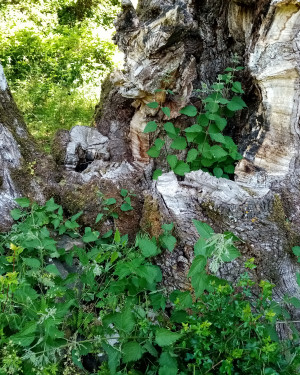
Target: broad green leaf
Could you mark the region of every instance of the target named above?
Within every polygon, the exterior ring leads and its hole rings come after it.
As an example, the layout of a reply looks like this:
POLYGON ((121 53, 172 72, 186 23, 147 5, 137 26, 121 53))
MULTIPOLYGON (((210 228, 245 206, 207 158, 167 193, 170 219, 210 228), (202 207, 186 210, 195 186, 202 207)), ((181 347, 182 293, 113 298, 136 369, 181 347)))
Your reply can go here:
POLYGON ((222 168, 217 167, 213 169, 213 173, 215 177, 219 178, 222 177, 223 173, 223 172, 222 168))
POLYGON ((58 269, 57 269, 56 265, 52 264, 51 264, 47 266, 46 265, 45 270, 48 272, 55 275, 59 276, 61 275, 58 269))
POLYGON ((198 297, 202 295, 204 291, 204 290, 208 290, 210 286, 210 279, 209 275, 207 275, 205 271, 203 271, 199 273, 195 273, 191 278, 191 283, 195 291, 195 295, 198 297))
POLYGON ((297 282, 300 288, 300 273, 296 273, 297 282))
POLYGON ((169 107, 162 107, 161 109, 164 114, 168 117, 170 117, 171 116, 170 109, 169 107))
POLYGON ((233 82, 232 89, 232 91, 236 93, 243 94, 244 92, 242 88, 242 86, 240 82, 233 82))
POLYGON ((120 194, 122 197, 126 197, 128 194, 128 190, 124 189, 121 189, 120 194))
POLYGON ((197 115, 198 111, 196 107, 192 105, 189 105, 180 110, 180 113, 187 116, 191 117, 195 117, 197 115))
POLYGON ((147 152, 147 153, 150 157, 155 158, 159 157, 160 153, 160 149, 159 151, 155 146, 152 146, 147 152))
POLYGON ((186 138, 188 142, 193 142, 197 136, 198 137, 200 134, 204 134, 205 137, 205 133, 203 131, 201 126, 196 124, 189 127, 184 130, 186 133, 186 138))
POLYGON ((124 363, 132 362, 137 361, 141 358, 144 352, 144 351, 143 347, 137 342, 135 341, 132 341, 125 343, 122 347, 123 356, 122 357, 124 363))
POLYGON ((148 107, 152 109, 157 109, 159 106, 160 105, 156 102, 151 102, 147 104, 148 107))
POLYGON ((293 297, 291 298, 290 298, 289 302, 295 307, 298 309, 300 309, 300 300, 298 298, 294 297, 293 297))
POLYGON ((109 198, 103 202, 105 203, 103 204, 107 205, 111 205, 116 204, 116 199, 114 198, 109 198))
POLYGON ((121 237, 120 233, 118 229, 116 229, 114 237, 114 242, 116 243, 120 243, 121 239, 121 237))
POLYGON ((229 262, 237 258, 241 255, 239 251, 236 247, 232 245, 233 246, 228 247, 226 253, 222 254, 221 259, 225 262, 229 262))
POLYGON ((140 277, 144 278, 149 284, 153 284, 155 282, 161 282, 162 278, 162 275, 161 270, 158 266, 152 265, 142 265, 134 272, 140 277))
POLYGON ((233 174, 235 170, 235 169, 234 165, 228 165, 224 167, 224 171, 229 174, 233 174))
POLYGON ((116 375, 116 371, 119 365, 121 357, 121 353, 110 345, 103 343, 102 345, 108 357, 108 366, 110 371, 110 375, 116 375))
POLYGON ((174 250, 176 243, 176 238, 174 236, 170 235, 164 235, 160 237, 161 242, 164 248, 168 248, 167 249, 172 252, 174 250))
POLYGON ((157 150, 161 150, 161 149, 165 143, 165 141, 159 138, 157 138, 154 143, 155 146, 157 150))
POLYGON ((82 217, 83 211, 81 211, 71 217, 70 221, 73 222, 77 220, 81 215, 82 217))
MULTIPOLYGON (((209 118, 207 114, 200 114, 198 117, 197 121, 199 125, 204 126, 202 127, 207 127, 209 124, 209 118)), ((210 115, 214 116, 213 114, 210 115)))
POLYGON ((87 243, 92 242, 97 240, 99 236, 99 232, 97 231, 92 231, 90 227, 86 227, 85 229, 85 233, 82 238, 83 242, 87 243))
POLYGON ((157 130, 157 125, 155 121, 151 121, 149 122, 148 122, 143 132, 144 133, 148 133, 153 132, 157 130))
POLYGON ((228 104, 227 103, 227 108, 232 111, 237 111, 242 109, 246 107, 248 107, 247 106, 243 100, 239 97, 238 96, 234 96, 228 104))
POLYGON ((51 212, 52 212, 58 209, 61 206, 57 205, 54 201, 54 198, 51 198, 51 199, 47 201, 45 205, 46 211, 51 212))
POLYGON ((209 102, 211 103, 207 103, 205 107, 205 109, 212 113, 214 113, 218 111, 219 110, 219 106, 218 103, 214 102, 209 102))
POLYGON ((154 256, 158 254, 158 249, 156 245, 150 240, 148 239, 143 239, 139 238, 138 241, 138 245, 142 253, 145 257, 150 257, 154 256))
POLYGON ((185 138, 183 137, 178 137, 174 139, 170 146, 172 149, 179 150, 183 150, 187 147, 187 143, 185 138))
POLYGON ((168 155, 167 157, 167 161, 169 164, 172 170, 174 170, 174 169, 176 166, 178 162, 177 156, 175 155, 168 155))
POLYGON ((165 130, 168 134, 170 136, 173 138, 177 136, 180 131, 181 130, 177 128, 172 124, 174 123, 168 122, 164 124, 164 128, 165 130))
POLYGON ((211 151, 213 156, 215 157, 213 158, 219 159, 223 157, 228 155, 226 151, 221 147, 217 145, 215 145, 211 147, 211 151))
POLYGON ((184 292, 177 290, 176 290, 172 292, 170 296, 170 300, 177 305, 182 309, 191 308, 193 304, 193 299, 192 301, 191 293, 188 291, 184 292))
POLYGON ((104 214, 100 213, 99 215, 98 213, 95 223, 97 223, 103 218, 104 214))
POLYGON ((162 227, 163 230, 168 232, 172 231, 174 227, 174 223, 169 223, 171 224, 163 224, 162 227))
POLYGON ((30 206, 30 200, 27 198, 16 198, 15 200, 17 204, 23 208, 26 208, 30 206))
POLYGON ((189 271, 188 276, 191 277, 202 272, 205 268, 207 263, 207 260, 203 255, 199 255, 195 257, 193 261, 189 271))
POLYGON ((75 365, 79 368, 83 370, 84 370, 84 368, 81 361, 81 357, 78 351, 74 349, 73 349, 71 353, 72 360, 75 365))
POLYGON ((163 173, 161 169, 156 169, 153 173, 153 177, 152 175, 153 180, 158 180, 158 176, 159 178, 162 174, 163 173))
POLYGON ((165 296, 161 293, 156 293, 154 294, 150 294, 150 299, 154 310, 161 310, 159 309, 165 310, 166 304, 166 300, 165 296))
POLYGON ((296 246, 292 248, 292 250, 294 254, 295 255, 300 257, 300 246, 296 246))
POLYGON ((207 248, 205 239, 202 236, 201 239, 200 237, 196 243, 195 242, 194 249, 194 254, 195 256, 200 255, 202 255, 206 257, 208 256, 207 252, 207 248))
POLYGON ((121 210, 121 211, 125 212, 133 210, 133 207, 130 205, 132 204, 130 204, 126 202, 127 203, 123 203, 120 208, 121 210))
POLYGON ((149 352, 153 357, 157 357, 158 356, 158 352, 157 351, 150 341, 147 341, 143 346, 147 352, 149 352))
POLYGON ((198 150, 194 148, 193 148, 188 151, 186 162, 187 160, 187 162, 191 162, 193 161, 197 158, 198 154, 198 150))
POLYGON ((157 344, 161 347, 169 346, 173 344, 181 338, 182 336, 181 334, 173 332, 163 328, 159 328, 156 332, 156 338, 155 340, 157 344))
POLYGON ((174 355, 174 357, 168 352, 163 352, 160 357, 159 360, 160 367, 159 374, 159 375, 163 374, 170 375, 176 375, 178 370, 177 360, 176 359, 174 355))
POLYGON ((224 144, 226 142, 224 136, 220 133, 211 133, 209 134, 211 139, 216 142, 224 144))
POLYGON ((22 217, 22 213, 20 209, 14 209, 10 211, 10 213, 11 217, 15 220, 17 220, 22 217))
POLYGON ((206 223, 195 220, 193 220, 193 223, 195 226, 199 235, 206 239, 210 238, 214 233, 213 229, 206 223))
POLYGON ((134 328, 135 324, 134 316, 129 305, 121 312, 115 313, 113 317, 113 323, 115 324, 116 328, 121 330, 127 333, 131 333, 134 328))
POLYGON ((178 373, 178 368, 176 367, 161 366, 160 368, 159 366, 159 371, 158 375, 177 375, 178 373))
POLYGON ((182 161, 178 161, 178 162, 175 168, 173 169, 174 173, 180 176, 184 176, 185 173, 189 173, 190 172, 190 168, 188 164, 182 161))
POLYGON ((39 260, 35 258, 23 258, 23 263, 30 267, 34 269, 38 269, 41 265, 41 264, 40 260, 39 260))
POLYGON ((15 344, 20 346, 27 347, 31 345, 35 339, 36 338, 36 334, 35 334, 37 327, 37 323, 35 322, 29 322, 21 331, 16 334, 10 336, 9 339, 11 341, 15 344))

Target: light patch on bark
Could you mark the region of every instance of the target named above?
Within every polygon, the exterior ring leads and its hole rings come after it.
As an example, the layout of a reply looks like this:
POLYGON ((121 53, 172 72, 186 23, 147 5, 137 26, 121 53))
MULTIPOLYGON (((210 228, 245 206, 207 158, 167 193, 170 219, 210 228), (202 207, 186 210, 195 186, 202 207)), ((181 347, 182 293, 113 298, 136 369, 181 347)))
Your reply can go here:
MULTIPOLYGON (((254 51, 250 54, 249 67, 258 84, 263 98, 262 103, 266 118, 266 123, 269 127, 262 144, 255 156, 252 164, 259 170, 264 170, 269 182, 287 175, 294 164, 294 160, 299 154, 298 124, 299 120, 299 70, 300 16, 300 1, 273 1, 266 19, 261 28, 259 38, 255 45, 254 51)), ((245 163, 241 162, 236 170, 239 180, 244 181, 248 178, 253 179, 253 175, 246 174, 243 168, 245 163)))
POLYGON ((5 77, 4 72, 2 65, 0 65, 0 89, 1 91, 5 91, 7 88, 8 87, 7 82, 5 77))
POLYGON ((131 121, 130 126, 130 132, 131 148, 133 157, 135 161, 145 163, 149 163, 149 157, 147 153, 149 146, 149 135, 143 133, 147 123, 145 109, 145 105, 142 106, 134 115, 131 121))

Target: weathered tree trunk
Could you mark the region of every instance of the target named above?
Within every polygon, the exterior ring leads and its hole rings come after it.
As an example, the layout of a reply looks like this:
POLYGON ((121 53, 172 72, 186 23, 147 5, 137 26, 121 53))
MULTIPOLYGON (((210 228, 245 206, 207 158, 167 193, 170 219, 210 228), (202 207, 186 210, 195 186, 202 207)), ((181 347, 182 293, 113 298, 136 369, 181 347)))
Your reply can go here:
MULTIPOLYGON (((217 231, 231 230, 241 239, 240 249, 245 259, 255 256, 258 267, 255 271, 257 278, 265 278, 277 284, 276 295, 279 299, 285 294, 296 295, 298 291, 295 275, 297 268, 296 260, 291 251, 292 246, 299 244, 300 205, 299 178, 299 90, 300 0, 140 0, 136 10, 128 0, 123 0, 123 11, 116 23, 116 42, 125 55, 125 69, 116 73, 104 85, 102 99, 94 119, 98 131, 85 127, 76 127, 70 132, 60 132, 55 141, 54 155, 58 164, 56 169, 49 158, 47 170, 35 171, 33 176, 27 172, 28 183, 41 184, 44 197, 52 195, 63 203, 70 212, 83 209, 85 222, 91 225, 101 205, 97 200, 96 191, 100 190, 109 196, 118 197, 119 188, 127 188, 137 193, 135 213, 122 216, 116 224, 123 232, 134 233, 140 227, 154 235, 159 233, 160 224, 165 221, 175 222, 178 245, 172 254, 165 254, 157 261, 164 267, 166 286, 186 286, 186 274, 192 255, 192 248, 197 236, 191 219, 205 220, 217 231), (198 99, 193 91, 203 82, 212 83, 218 74, 231 64, 232 54, 238 54, 246 68, 240 77, 246 93, 244 98, 248 105, 235 122, 231 122, 228 132, 239 146, 244 158, 237 166, 234 181, 215 178, 201 171, 188 173, 180 182, 172 172, 166 173, 156 182, 150 181, 154 165, 146 153, 152 140, 143 131, 147 122, 160 115, 145 104, 153 100, 156 89, 171 89, 177 94, 173 97, 160 93, 159 100, 171 108, 171 117, 178 126, 182 126, 179 110, 190 102, 197 104, 198 99)), ((24 132, 25 143, 18 136, 17 123, 13 126, 16 110, 2 78, 0 92, 2 133, 0 155, 4 172, 0 201, 3 213, 11 206, 12 198, 19 194, 25 194, 24 182, 17 182, 12 176, 12 171, 20 170, 22 155, 27 162, 35 160, 35 148, 22 122, 19 131, 24 132), (7 157, 5 149, 9 143, 14 145, 14 153, 7 157)), ((238 260, 221 270, 221 275, 234 279, 241 273, 242 267, 238 260)), ((38 197, 36 187, 31 195, 38 197)))

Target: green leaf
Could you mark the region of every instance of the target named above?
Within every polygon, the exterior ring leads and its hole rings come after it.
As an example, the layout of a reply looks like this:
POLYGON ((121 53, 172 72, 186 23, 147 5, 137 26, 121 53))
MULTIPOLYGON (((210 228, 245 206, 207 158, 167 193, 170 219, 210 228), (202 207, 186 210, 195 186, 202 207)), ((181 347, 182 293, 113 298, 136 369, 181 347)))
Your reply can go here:
POLYGON ((11 217, 15 220, 17 220, 22 217, 22 213, 20 209, 14 209, 10 211, 10 213, 11 217))
POLYGON ((100 213, 99 215, 98 213, 95 223, 97 223, 103 218, 104 214, 100 213))
POLYGON ((191 283, 195 291, 195 295, 198 297, 202 295, 204 291, 204 290, 208 290, 210 286, 210 279, 209 275, 207 275, 205 271, 203 271, 199 273, 195 273, 191 278, 191 283))
POLYGON ((92 231, 90 227, 86 227, 85 229, 85 233, 82 238, 83 242, 87 243, 96 241, 97 240, 99 236, 99 232, 97 231, 92 231))
POLYGON ((168 117, 170 117, 171 116, 170 109, 169 107, 162 107, 161 109, 164 114, 168 117))
POLYGON ((171 253, 174 249, 176 244, 176 238, 174 236, 170 235, 164 235, 160 237, 161 242, 164 248, 167 248, 171 253))
POLYGON ((26 208, 30 206, 30 200, 27 198, 16 198, 15 200, 17 204, 23 208, 26 208))
POLYGON ((175 168, 173 169, 174 173, 180 176, 184 176, 185 173, 189 173, 190 172, 190 168, 188 164, 182 161, 178 161, 178 162, 175 168))
POLYGON ((234 96, 231 100, 227 105, 227 108, 232 111, 237 111, 242 109, 248 106, 246 104, 240 97, 236 96, 234 96))
POLYGON ((158 177, 162 175, 162 173, 163 173, 161 169, 156 169, 153 173, 153 177, 152 175, 153 180, 158 180, 158 177))
POLYGON ((147 106, 152 109, 157 109, 159 107, 159 103, 155 102, 149 102, 151 103, 147 103, 147 106))
POLYGON ((293 297, 291 298, 290 298, 289 302, 295 307, 298 309, 300 309, 300 300, 298 298, 294 297, 293 297))
POLYGON ((165 141, 159 138, 157 138, 154 143, 155 146, 157 150, 161 150, 161 149, 165 143, 165 141))
POLYGON ((161 366, 159 369, 159 371, 158 375, 177 375, 178 371, 178 368, 176 367, 161 366))
POLYGON ((300 273, 296 273, 296 276, 297 282, 300 288, 300 273))
POLYGON ((241 82, 233 82, 232 89, 232 91, 236 93, 243 94, 244 92, 242 88, 241 82))
POLYGON ((116 229, 114 237, 114 242, 116 243, 120 243, 121 239, 121 237, 120 233, 118 229, 116 229))
POLYGON ((121 353, 110 345, 103 343, 102 345, 108 357, 108 366, 110 371, 110 375, 116 375, 116 372, 117 368, 119 365, 121 357, 121 353))
MULTIPOLYGON (((204 126, 202 127, 207 127, 209 123, 209 116, 206 114, 200 114, 198 117, 197 121, 199 125, 204 126)), ((210 116, 216 116, 214 115, 209 113, 210 116)))
POLYGON ((41 266, 41 262, 38 259, 34 258, 24 258, 22 259, 24 263, 25 264, 31 268, 36 269, 37 269, 41 266))
POLYGON ((159 157, 160 153, 160 149, 159 151, 155 146, 152 146, 147 152, 147 153, 150 157, 155 158, 159 157))
POLYGON ((114 198, 109 198, 103 202, 105 203, 103 204, 107 205, 111 205, 116 204, 116 199, 114 198))
POLYGON ((216 142, 221 143, 225 144, 224 143, 226 142, 224 136, 220 133, 209 133, 211 139, 216 142))
POLYGON ((184 292, 177 290, 176 290, 172 292, 170 296, 170 300, 182 309, 191 308, 193 304, 193 302, 191 294, 189 291, 184 292))
POLYGON ((165 296, 161 293, 156 293, 154 294, 150 294, 150 298, 152 305, 155 311, 160 309, 165 310, 166 304, 166 300, 165 296))
POLYGON ((211 147, 211 151, 213 156, 215 157, 213 158, 219 159, 223 157, 228 155, 228 153, 221 147, 217 145, 215 145, 211 147))
POLYGON ((51 212, 52 212, 58 209, 61 206, 57 205, 54 201, 54 198, 51 198, 51 199, 47 201, 45 205, 46 211, 51 212))
POLYGON ((221 257, 222 261, 226 262, 230 262, 235 259, 239 257, 241 255, 239 251, 236 247, 232 245, 232 246, 226 248, 227 252, 223 254, 222 255, 221 257))
POLYGON ((171 224, 163 224, 162 227, 163 230, 168 232, 172 231, 174 227, 174 223, 169 223, 171 224))
POLYGON ((296 246, 292 248, 292 250, 294 254, 295 255, 300 257, 300 246, 296 246))
POLYGON ((165 122, 164 128, 170 138, 171 137, 173 139, 179 134, 180 130, 181 129, 176 128, 173 124, 174 123, 168 122, 166 124, 165 122))
POLYGON ((179 150, 183 150, 187 147, 187 143, 185 138, 183 137, 178 137, 174 139, 170 146, 172 149, 179 150))
POLYGON ((158 249, 157 247, 151 240, 147 239, 143 239, 139 238, 138 241, 138 246, 145 257, 150 257, 154 256, 158 254, 158 249))
POLYGON ((163 352, 160 357, 159 360, 160 367, 161 366, 165 366, 171 368, 177 368, 177 362, 175 358, 171 356, 169 352, 163 352))
POLYGON ((114 314, 113 318, 113 322, 117 328, 127 333, 131 333, 134 328, 135 324, 134 316, 129 305, 121 312, 117 313, 114 314))
POLYGON ((130 204, 126 202, 127 203, 123 203, 120 208, 121 210, 121 211, 125 212, 133 210, 133 207, 130 205, 132 204, 130 204))
POLYGON ((219 106, 218 103, 214 102, 210 102, 206 104, 205 109, 212 113, 214 113, 218 111, 219 110, 219 106))
POLYGON ((206 257, 208 256, 207 252, 207 248, 205 239, 202 236, 201 239, 200 237, 196 243, 195 242, 194 248, 194 252, 195 256, 200 255, 202 255, 206 257))
POLYGON ((173 332, 163 328, 159 328, 156 332, 156 338, 155 340, 157 344, 161 347, 169 346, 173 344, 181 338, 182 336, 181 334, 173 332))
POLYGON ((235 169, 234 165, 228 165, 224 167, 224 171, 229 174, 233 174, 235 170, 235 169))
POLYGON ((191 117, 195 117, 197 115, 198 111, 196 107, 191 105, 189 105, 180 110, 180 113, 187 116, 191 117))
POLYGON ((177 156, 173 155, 168 155, 167 157, 167 161, 169 164, 172 170, 175 168, 178 162, 177 156))
POLYGON ((189 271, 188 276, 191 277, 202 272, 205 268, 207 263, 207 259, 202 255, 199 255, 195 257, 193 261, 189 271))
POLYGON ((25 347, 27 347, 31 345, 35 339, 36 338, 36 334, 35 334, 37 327, 37 323, 35 322, 30 322, 19 332, 16 334, 10 336, 9 339, 11 341, 15 344, 25 347))
POLYGON ((136 361, 138 361, 142 356, 144 352, 144 350, 142 346, 139 343, 134 341, 131 341, 126 343, 122 346, 123 358, 122 358, 125 364, 126 363, 136 361))
POLYGON ((148 122, 143 132, 144 133, 148 133, 153 132, 157 130, 157 125, 155 121, 151 121, 149 122, 148 122))
POLYGON ((158 352, 157 351, 150 341, 148 341, 144 344, 143 348, 144 347, 146 351, 150 353, 153 357, 157 357, 158 356, 158 352))
POLYGON ((206 223, 195 220, 193 220, 193 224, 195 225, 196 229, 200 236, 201 236, 206 239, 210 238, 214 233, 213 229, 206 223))
POLYGON ((198 154, 198 150, 194 148, 193 148, 188 151, 186 162, 187 160, 187 162, 191 162, 193 161, 197 158, 198 154))
POLYGON ((223 173, 223 172, 222 168, 217 167, 213 169, 213 173, 215 177, 219 178, 222 177, 223 173))
POLYGON ((123 197, 126 197, 128 194, 128 190, 124 189, 121 189, 120 195, 123 197))
POLYGON ((56 265, 52 264, 51 264, 47 266, 46 265, 45 270, 48 272, 55 275, 59 276, 61 275, 58 269, 57 269, 56 265))

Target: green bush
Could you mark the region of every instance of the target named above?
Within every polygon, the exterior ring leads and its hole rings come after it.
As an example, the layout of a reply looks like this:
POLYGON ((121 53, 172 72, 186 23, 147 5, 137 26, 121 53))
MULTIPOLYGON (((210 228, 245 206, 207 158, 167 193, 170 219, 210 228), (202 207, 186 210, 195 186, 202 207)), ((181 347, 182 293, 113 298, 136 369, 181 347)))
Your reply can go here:
MULTIPOLYGON (((16 200, 21 207, 10 212, 16 221, 10 232, 1 234, 0 239, 0 334, 0 374, 120 374, 176 375, 235 374, 295 375, 299 373, 300 359, 299 335, 283 305, 272 301, 273 285, 266 281, 255 284, 246 271, 234 286, 214 274, 224 262, 230 262, 240 255, 234 243, 239 240, 231 233, 217 234, 206 224, 195 220, 194 224, 200 236, 195 245, 195 256, 188 275, 191 279, 191 290, 184 291, 176 290, 169 294, 163 286, 161 270, 152 260, 163 251, 173 251, 177 239, 172 235, 173 224, 163 224, 161 237, 151 239, 144 235, 138 235, 134 244, 129 244, 127 236, 122 236, 117 229, 102 235, 89 227, 81 228, 77 221, 83 212, 68 218, 64 218, 62 208, 51 199, 42 207, 24 198, 16 200), (289 327, 290 337, 283 341, 279 340, 276 331, 276 324, 284 324, 289 327), (65 249, 61 241, 74 241, 73 247, 65 249)), ((99 214, 96 221, 118 218, 115 214, 116 200, 112 198, 106 199, 100 194, 104 208, 103 214, 99 214)), ((123 201, 120 207, 123 212, 133 209, 128 191, 121 190, 123 201)), ((295 298, 286 299, 285 303, 297 306, 300 302, 295 298)), ((245 264, 249 269, 256 268, 252 259, 245 264)))
POLYGON ((49 152, 52 135, 60 128, 68 129, 77 124, 90 125, 95 105, 99 99, 101 82, 106 75, 114 66, 115 45, 110 41, 110 32, 104 30, 111 27, 113 17, 119 8, 116 3, 109 1, 70 1, 64 0, 51 1, 47 0, 41 3, 28 1, 11 3, 0 9, 0 62, 4 67, 5 73, 17 103, 23 113, 30 129, 44 148, 49 152), (64 7, 76 7, 80 9, 86 9, 81 18, 70 23, 60 22, 59 14, 63 11, 64 7), (86 14, 88 8, 90 13, 86 14))

